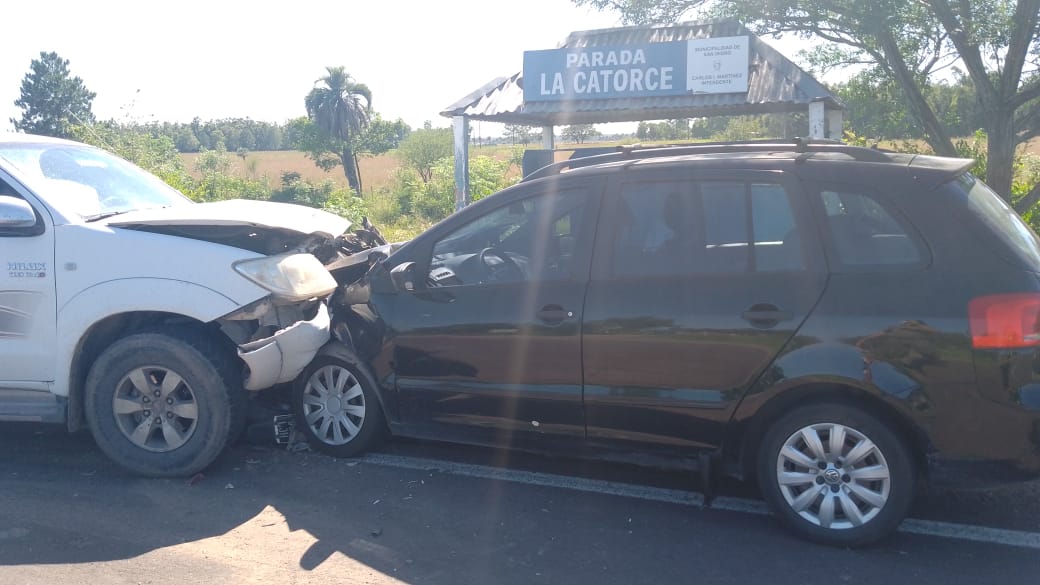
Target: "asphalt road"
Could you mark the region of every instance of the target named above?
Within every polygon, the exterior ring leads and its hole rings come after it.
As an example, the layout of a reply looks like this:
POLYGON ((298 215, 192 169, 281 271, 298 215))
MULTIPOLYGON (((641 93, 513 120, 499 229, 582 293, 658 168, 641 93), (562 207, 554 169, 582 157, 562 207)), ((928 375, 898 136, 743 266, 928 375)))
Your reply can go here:
POLYGON ((1034 584, 1040 582, 1040 482, 978 492, 931 491, 921 498, 903 530, 881 545, 863 550, 834 549, 802 542, 781 529, 746 486, 726 486, 717 508, 705 509, 683 474, 423 443, 397 442, 360 461, 337 460, 311 453, 293 453, 274 447, 239 444, 202 476, 192 481, 133 478, 106 460, 86 435, 70 436, 51 426, 0 425, 0 583, 7 585, 54 583, 131 584, 168 583, 369 583, 494 584, 791 583, 1034 584))

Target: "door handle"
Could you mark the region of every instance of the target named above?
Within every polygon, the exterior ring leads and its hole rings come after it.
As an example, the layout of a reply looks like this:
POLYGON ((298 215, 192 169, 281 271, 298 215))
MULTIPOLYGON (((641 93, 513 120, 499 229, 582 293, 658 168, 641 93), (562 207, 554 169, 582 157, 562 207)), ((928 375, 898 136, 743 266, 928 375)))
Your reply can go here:
POLYGON ((756 304, 741 313, 741 317, 753 326, 763 328, 769 328, 774 326, 780 322, 793 319, 793 313, 789 311, 784 311, 771 304, 756 304))
POLYGON ((557 324, 562 322, 566 319, 573 317, 573 312, 565 310, 559 305, 552 304, 542 307, 535 315, 541 320, 549 324, 557 324))

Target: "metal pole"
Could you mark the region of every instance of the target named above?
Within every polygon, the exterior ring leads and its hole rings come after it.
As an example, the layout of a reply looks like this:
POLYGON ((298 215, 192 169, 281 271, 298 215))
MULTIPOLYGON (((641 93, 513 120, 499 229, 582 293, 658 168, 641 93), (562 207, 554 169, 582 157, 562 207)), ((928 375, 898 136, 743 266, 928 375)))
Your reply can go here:
POLYGON ((826 111, 827 129, 827 137, 832 139, 841 140, 843 137, 843 111, 839 109, 831 109, 826 111))
POLYGON ((454 138, 454 168, 455 190, 455 211, 460 210, 470 203, 469 167, 468 154, 468 133, 469 125, 467 116, 454 116, 453 120, 454 138))
POLYGON ((818 101, 809 103, 809 137, 812 139, 822 139, 826 137, 826 128, 825 103, 821 101, 818 101))

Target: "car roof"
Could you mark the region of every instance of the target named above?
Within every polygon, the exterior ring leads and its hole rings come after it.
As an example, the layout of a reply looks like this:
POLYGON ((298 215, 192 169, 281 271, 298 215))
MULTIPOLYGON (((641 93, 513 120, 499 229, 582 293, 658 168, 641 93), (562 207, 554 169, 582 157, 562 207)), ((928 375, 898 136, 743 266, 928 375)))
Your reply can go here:
POLYGON ((64 139, 40 135, 11 132, 0 132, 0 144, 59 144, 73 146, 85 146, 83 143, 64 139))
POLYGON ((930 175, 929 179, 943 180, 958 176, 970 168, 974 161, 967 159, 893 152, 872 148, 852 146, 836 141, 827 140, 811 141, 797 139, 792 141, 774 140, 742 142, 728 142, 654 146, 620 146, 615 152, 571 159, 546 166, 526 176, 524 182, 566 173, 592 173, 611 169, 687 165, 727 167, 744 166, 759 168, 780 168, 807 163, 836 162, 859 166, 865 165, 878 170, 885 168, 909 171, 914 175, 930 175))

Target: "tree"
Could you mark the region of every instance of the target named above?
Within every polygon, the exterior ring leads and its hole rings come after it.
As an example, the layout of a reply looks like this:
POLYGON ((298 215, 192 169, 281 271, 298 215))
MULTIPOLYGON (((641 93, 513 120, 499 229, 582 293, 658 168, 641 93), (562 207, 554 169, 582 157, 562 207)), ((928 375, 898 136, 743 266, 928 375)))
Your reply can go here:
MULTIPOLYGON (((370 124, 372 95, 368 87, 355 81, 342 67, 326 67, 327 74, 315 82, 315 86, 304 99, 308 117, 323 134, 325 152, 335 153, 343 167, 349 186, 360 195, 362 187, 358 165, 357 145, 362 133, 370 124)), ((318 161, 320 154, 315 157, 315 162, 322 166, 318 161)))
POLYGON ((503 131, 503 135, 509 138, 512 145, 521 144, 526 145, 533 141, 536 137, 535 131, 529 126, 514 124, 505 124, 503 131))
MULTIPOLYGON (((1040 0, 990 0, 969 2, 949 0, 877 0, 869 3, 856 0, 729 0, 715 3, 707 0, 573 0, 577 4, 619 11, 628 23, 675 22, 694 9, 705 9, 710 16, 732 18, 752 24, 759 34, 792 33, 833 43, 814 51, 814 64, 832 67, 855 64, 872 66, 879 74, 895 82, 933 150, 940 155, 954 156, 957 151, 946 128, 926 97, 925 85, 952 66, 963 67, 974 86, 982 125, 987 134, 988 167, 986 181, 1003 197, 1010 199, 1016 145, 1040 134, 1040 44, 1038 31, 1040 0)), ((1015 204, 1021 213, 1040 200, 1040 184, 1015 204)))
POLYGON ((393 122, 384 121, 378 114, 374 114, 371 123, 362 133, 347 144, 333 139, 309 117, 300 117, 288 121, 284 129, 284 141, 296 149, 305 153, 318 167, 327 172, 344 163, 343 148, 347 146, 350 150, 347 160, 356 163, 359 156, 370 154, 380 154, 393 149, 399 144, 403 136, 407 136, 412 130, 400 119, 393 122))
MULTIPOLYGON (((899 87, 890 79, 878 76, 874 70, 866 70, 843 82, 829 87, 846 105, 846 127, 857 135, 873 139, 923 139, 925 135, 921 126, 913 116, 903 100, 899 87)), ((972 136, 983 124, 977 107, 974 87, 968 77, 960 76, 952 84, 944 80, 924 86, 925 97, 943 125, 951 136, 972 136)))
POLYGON ((562 136, 570 140, 579 144, 584 143, 586 139, 601 135, 600 132, 591 124, 577 124, 564 127, 561 132, 562 136))
POLYGON ((40 52, 40 59, 33 59, 30 66, 31 70, 22 80, 20 98, 13 103, 24 111, 20 120, 10 119, 17 131, 64 138, 69 138, 73 126, 94 123, 94 116, 91 110, 92 101, 97 94, 88 90, 80 77, 71 76, 68 60, 62 59, 54 52, 40 52))
MULTIPOLYGON (((672 141, 687 140, 692 137, 692 127, 690 119, 675 119, 659 122, 640 122, 637 127, 636 136, 640 141, 654 141, 667 140, 672 141)), ((725 128, 725 123, 716 124, 718 132, 725 128)), ((714 120, 720 120, 717 116, 714 120)))
POLYGON ((402 142, 412 131, 409 125, 399 118, 394 121, 383 120, 377 112, 373 116, 369 125, 362 134, 358 142, 358 153, 376 155, 384 153, 399 147, 402 142))
POLYGON ((327 172, 342 164, 341 151, 336 150, 335 145, 331 144, 328 135, 314 121, 307 117, 301 117, 290 120, 287 124, 285 132, 286 138, 294 148, 305 153, 318 167, 327 172))
POLYGON ((401 142, 398 152, 399 157, 410 167, 416 171, 424 183, 429 183, 432 178, 434 165, 441 159, 453 156, 453 147, 454 141, 452 129, 447 128, 441 129, 423 129, 413 132, 401 142))

